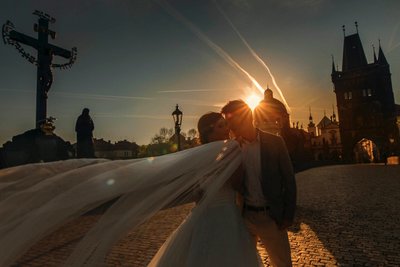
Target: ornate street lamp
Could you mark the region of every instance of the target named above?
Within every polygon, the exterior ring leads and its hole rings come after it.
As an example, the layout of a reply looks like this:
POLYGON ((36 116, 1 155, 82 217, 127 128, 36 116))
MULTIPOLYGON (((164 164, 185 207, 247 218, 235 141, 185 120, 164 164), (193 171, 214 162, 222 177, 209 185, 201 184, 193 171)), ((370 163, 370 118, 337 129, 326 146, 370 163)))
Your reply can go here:
POLYGON ((180 139, 180 135, 182 120, 183 115, 182 111, 180 111, 177 104, 175 109, 172 114, 175 126, 175 134, 177 139, 178 151, 182 150, 181 149, 180 139))

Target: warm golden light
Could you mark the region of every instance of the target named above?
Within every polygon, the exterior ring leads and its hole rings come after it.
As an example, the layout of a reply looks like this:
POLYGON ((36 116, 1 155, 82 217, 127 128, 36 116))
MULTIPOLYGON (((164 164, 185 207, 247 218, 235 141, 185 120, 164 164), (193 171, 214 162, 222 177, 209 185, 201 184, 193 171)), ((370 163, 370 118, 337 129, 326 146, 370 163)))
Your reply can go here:
POLYGON ((262 99, 259 95, 252 93, 254 94, 252 94, 246 98, 245 102, 246 102, 249 107, 250 107, 253 111, 262 99))

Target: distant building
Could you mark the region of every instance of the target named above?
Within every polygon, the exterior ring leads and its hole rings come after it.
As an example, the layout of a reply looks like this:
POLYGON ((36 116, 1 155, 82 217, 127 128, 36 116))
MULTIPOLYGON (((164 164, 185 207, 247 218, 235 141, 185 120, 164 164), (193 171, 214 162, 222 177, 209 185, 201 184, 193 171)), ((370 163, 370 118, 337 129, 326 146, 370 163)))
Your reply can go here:
POLYGON ((104 158, 113 159, 114 154, 113 153, 113 143, 112 145, 111 141, 106 141, 101 138, 102 139, 98 139, 94 138, 94 143, 95 157, 98 158, 104 158))
MULTIPOLYGON (((378 58, 373 50, 373 63, 368 63, 363 48, 359 35, 357 30, 357 33, 351 35, 345 36, 343 52, 342 70, 337 69, 332 61, 332 72, 331 76, 336 96, 340 126, 340 132, 343 148, 343 156, 346 161, 352 162, 361 160, 359 154, 366 154, 362 150, 368 146, 368 150, 372 150, 369 161, 379 161, 384 160, 385 155, 398 151, 399 145, 399 106, 395 104, 391 79, 390 67, 381 47, 379 43, 379 51, 378 58)), ((368 161, 364 159, 361 161, 368 161)))
POLYGON ((296 170, 300 170, 306 166, 311 166, 310 163, 314 161, 337 162, 342 160, 342 146, 340 136, 339 122, 337 120, 335 112, 329 118, 325 115, 317 125, 313 122, 313 117, 310 109, 309 123, 307 127, 307 131, 304 130, 302 125, 294 122, 290 128, 290 117, 283 103, 274 98, 271 90, 267 88, 264 94, 264 98, 255 109, 254 114, 254 123, 257 128, 270 133, 282 136, 287 146, 289 154, 296 170))
POLYGON ((261 130, 283 136, 293 162, 298 162, 310 160, 361 162, 371 162, 384 161, 389 155, 398 155, 400 150, 400 105, 395 105, 391 78, 390 67, 379 43, 378 58, 373 50, 374 61, 368 64, 358 32, 344 37, 343 63, 341 72, 332 60, 332 80, 336 96, 338 112, 338 119, 334 111, 330 119, 325 115, 317 125, 315 124, 310 110, 309 124, 306 131, 294 123, 290 128, 290 118, 285 106, 278 100, 274 98, 271 89, 265 90, 264 97, 254 112, 255 126, 261 130))
POLYGON ((310 110, 309 124, 307 129, 310 136, 311 148, 314 160, 330 160, 337 161, 341 160, 342 156, 342 147, 340 135, 340 130, 339 123, 336 119, 336 115, 334 111, 332 115, 329 119, 326 114, 317 125, 314 124, 312 115, 310 110))
POLYGON ((289 115, 286 108, 283 103, 273 97, 273 93, 271 89, 267 88, 264 93, 264 98, 254 110, 254 118, 255 126, 263 131, 268 132, 274 134, 282 135, 282 133, 290 128, 290 124, 289 115))
POLYGON ((290 117, 284 104, 275 98, 273 97, 273 93, 271 89, 267 88, 264 93, 264 98, 254 110, 254 126, 263 131, 281 136, 284 140, 288 149, 289 154, 295 167, 300 165, 304 162, 312 160, 311 151, 310 138, 309 134, 305 131, 298 124, 293 124, 293 127, 290 127, 290 117))
POLYGON ((139 146, 134 142, 130 142, 126 140, 116 142, 115 144, 112 144, 111 141, 106 141, 102 139, 94 139, 94 143, 95 155, 98 158, 104 158, 116 160, 119 159, 128 159, 137 158, 139 149, 139 146))
POLYGON ((124 159, 137 158, 139 146, 134 142, 130 142, 126 140, 122 140, 124 141, 120 141, 116 142, 113 149, 114 153, 114 159, 124 159))

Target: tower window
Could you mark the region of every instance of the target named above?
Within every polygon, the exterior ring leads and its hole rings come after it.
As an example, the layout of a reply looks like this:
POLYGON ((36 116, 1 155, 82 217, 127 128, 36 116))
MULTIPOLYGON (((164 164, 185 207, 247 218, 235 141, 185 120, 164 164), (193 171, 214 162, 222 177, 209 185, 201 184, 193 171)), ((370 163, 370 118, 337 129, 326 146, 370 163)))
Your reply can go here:
POLYGON ((344 95, 344 99, 347 100, 351 100, 352 98, 352 93, 350 90, 349 92, 345 92, 344 95))
POLYGON ((363 97, 367 97, 368 95, 368 97, 372 96, 372 89, 363 89, 363 97))

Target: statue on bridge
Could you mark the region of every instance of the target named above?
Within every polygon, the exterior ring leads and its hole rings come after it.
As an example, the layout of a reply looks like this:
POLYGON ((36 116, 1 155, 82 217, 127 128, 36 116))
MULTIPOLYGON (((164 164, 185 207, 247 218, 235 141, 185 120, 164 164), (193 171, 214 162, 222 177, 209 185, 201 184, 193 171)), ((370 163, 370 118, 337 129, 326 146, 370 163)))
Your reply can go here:
POLYGON ((13 45, 18 50, 21 55, 31 63, 37 65, 37 85, 36 108, 36 128, 40 128, 40 122, 46 121, 47 115, 47 101, 48 93, 53 82, 53 77, 52 68, 58 68, 63 69, 71 67, 76 60, 77 50, 75 47, 70 51, 48 43, 48 36, 50 35, 52 39, 55 39, 56 33, 49 29, 49 23, 55 23, 55 19, 48 15, 40 11, 36 11, 32 14, 39 16, 38 24, 34 24, 34 31, 38 33, 38 38, 36 39, 14 30, 14 26, 9 20, 4 24, 2 30, 3 43, 13 45), (25 51, 21 44, 30 46, 37 50, 37 58, 36 58, 25 51), (69 60, 66 64, 56 64, 52 63, 54 56, 60 56, 69 60))
POLYGON ((76 122, 75 130, 77 134, 77 141, 76 154, 77 158, 94 158, 95 156, 94 149, 93 136, 94 124, 92 119, 88 112, 91 111, 87 108, 84 108, 81 115, 78 118, 76 122))
POLYGON ((4 43, 12 45, 16 48, 21 55, 31 63, 37 66, 37 83, 35 128, 13 137, 11 141, 6 142, 0 150, 0 168, 37 162, 45 162, 61 160, 73 157, 73 148, 70 143, 65 141, 54 133, 54 117, 47 118, 47 102, 48 94, 53 82, 53 76, 52 69, 57 68, 64 69, 72 66, 76 59, 77 49, 73 48, 69 51, 54 45, 48 43, 48 36, 55 40, 56 33, 49 29, 49 23, 55 23, 55 19, 48 15, 40 11, 36 11, 32 14, 39 16, 38 24, 34 24, 34 31, 38 33, 38 38, 36 39, 21 33, 14 30, 14 26, 9 20, 2 26, 2 35, 4 43), (61 56, 69 61, 61 65, 53 63, 53 56, 61 56), (30 46, 37 50, 37 58, 26 52, 22 45, 30 46))

